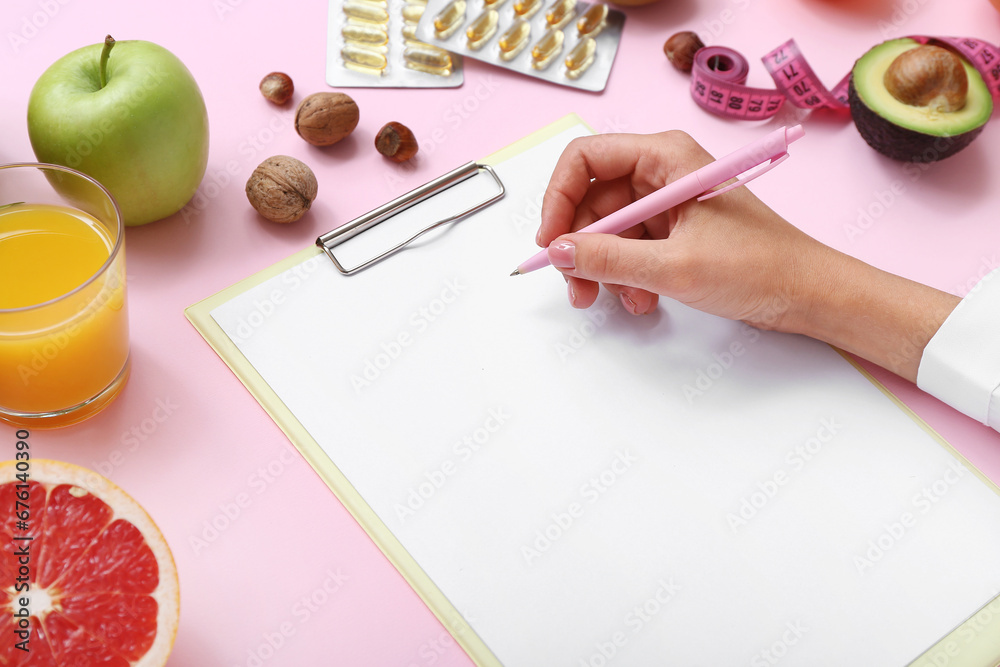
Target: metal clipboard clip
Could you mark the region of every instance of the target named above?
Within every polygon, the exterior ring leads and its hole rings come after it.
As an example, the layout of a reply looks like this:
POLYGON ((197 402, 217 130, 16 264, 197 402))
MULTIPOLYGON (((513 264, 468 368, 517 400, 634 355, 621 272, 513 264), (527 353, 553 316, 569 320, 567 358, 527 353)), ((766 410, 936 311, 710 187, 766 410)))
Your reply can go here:
POLYGON ((404 248, 418 238, 430 231, 476 212, 503 197, 506 189, 491 165, 470 162, 447 173, 317 238, 316 244, 321 247, 334 264, 338 271, 345 275, 350 275, 370 266, 404 248), (387 219, 435 195, 476 175, 482 171, 488 173, 494 180, 499 189, 497 193, 456 214, 436 221, 421 229, 408 238, 377 255, 353 267, 345 268, 334 254, 333 248, 387 219))

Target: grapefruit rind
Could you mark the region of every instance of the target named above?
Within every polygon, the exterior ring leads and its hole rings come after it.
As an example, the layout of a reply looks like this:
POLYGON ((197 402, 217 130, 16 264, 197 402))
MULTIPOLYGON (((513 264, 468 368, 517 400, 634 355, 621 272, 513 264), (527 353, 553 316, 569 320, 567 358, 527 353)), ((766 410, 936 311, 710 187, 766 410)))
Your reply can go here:
MULTIPOLYGON (((41 459, 31 459, 27 473, 29 481, 41 483, 49 488, 59 485, 72 485, 93 495, 111 508, 114 513, 107 525, 119 520, 124 520, 132 524, 141 534, 153 554, 158 565, 158 587, 148 595, 157 601, 156 636, 152 645, 141 658, 131 663, 133 667, 157 667, 165 664, 174 644, 179 620, 179 584, 176 567, 170 548, 158 527, 146 511, 130 496, 108 479, 91 470, 65 462, 41 459)), ((0 485, 18 481, 15 461, 0 462, 0 485)), ((58 576, 52 583, 58 585, 58 576)), ((0 604, 8 604, 5 599, 0 604)))

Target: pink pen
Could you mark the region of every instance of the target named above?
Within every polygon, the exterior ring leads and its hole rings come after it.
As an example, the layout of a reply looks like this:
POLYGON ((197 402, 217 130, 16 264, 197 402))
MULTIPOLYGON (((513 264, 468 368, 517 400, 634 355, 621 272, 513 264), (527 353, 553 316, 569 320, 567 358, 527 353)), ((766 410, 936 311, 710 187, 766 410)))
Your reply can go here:
MULTIPOLYGON (((696 196, 700 201, 716 196, 736 187, 743 185, 771 169, 788 157, 787 146, 805 134, 801 125, 778 128, 764 137, 665 186, 578 231, 579 232, 617 234, 681 203, 696 196), (768 163, 748 177, 718 190, 711 189, 764 163, 768 163)), ((511 275, 520 275, 542 268, 550 264, 546 248, 542 250, 518 266, 511 275)))

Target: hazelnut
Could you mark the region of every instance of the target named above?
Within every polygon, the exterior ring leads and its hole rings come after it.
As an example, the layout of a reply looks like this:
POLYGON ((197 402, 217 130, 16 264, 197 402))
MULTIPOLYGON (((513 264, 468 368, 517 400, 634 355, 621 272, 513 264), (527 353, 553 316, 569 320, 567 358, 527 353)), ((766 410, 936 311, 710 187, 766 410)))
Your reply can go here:
POLYGON ((354 100, 346 94, 338 92, 330 93, 324 92, 310 95, 303 99, 296 110, 295 128, 299 135, 310 144, 318 146, 327 146, 337 143, 349 135, 359 123, 359 109, 354 100))
POLYGON ((254 171, 246 183, 246 195, 252 206, 266 219, 279 223, 287 223, 296 221, 308 211, 317 194, 318 186, 315 175, 309 167, 297 159, 287 156, 280 155, 267 158, 254 171))
POLYGON ((960 57, 948 49, 931 45, 922 45, 906 51, 896 57, 887 69, 883 77, 883 83, 887 91, 897 100, 911 106, 931 107, 941 112, 953 112, 965 107, 968 89, 968 78, 960 57))
POLYGON ((675 68, 683 72, 691 72, 696 52, 705 46, 699 36, 694 31, 682 31, 671 36, 665 43, 663 49, 666 56, 675 68))
POLYGON ((291 97, 294 90, 294 86, 291 79, 287 74, 280 72, 272 72, 264 77, 259 84, 260 91, 265 98, 276 104, 281 105, 287 102, 291 97))
POLYGON ((398 122, 389 122, 382 127, 375 138, 375 146, 378 152, 384 156, 396 162, 401 162, 412 158, 418 152, 418 145, 415 137, 410 129, 398 122))

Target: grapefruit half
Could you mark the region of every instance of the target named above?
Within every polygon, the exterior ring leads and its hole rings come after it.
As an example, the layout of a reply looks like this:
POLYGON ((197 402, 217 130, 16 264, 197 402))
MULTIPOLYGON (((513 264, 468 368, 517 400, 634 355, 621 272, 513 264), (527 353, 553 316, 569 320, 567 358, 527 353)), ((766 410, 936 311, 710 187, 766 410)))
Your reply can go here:
POLYGON ((63 462, 33 459, 28 462, 5 461, 0 467, 0 665, 39 666, 99 665, 109 667, 149 667, 165 664, 173 645, 179 618, 179 584, 172 554, 158 527, 138 503, 113 483, 88 469, 63 462))

